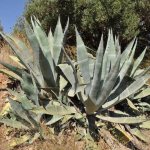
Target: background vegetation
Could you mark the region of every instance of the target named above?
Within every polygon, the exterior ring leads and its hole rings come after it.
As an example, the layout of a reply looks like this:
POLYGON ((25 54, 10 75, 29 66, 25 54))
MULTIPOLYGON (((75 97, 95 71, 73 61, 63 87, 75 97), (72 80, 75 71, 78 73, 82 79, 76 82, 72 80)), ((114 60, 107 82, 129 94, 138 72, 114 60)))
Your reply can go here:
MULTIPOLYGON (((104 33, 107 32, 109 28, 112 28, 115 34, 119 35, 123 47, 135 36, 139 36, 139 41, 137 55, 144 47, 148 45, 149 47, 149 37, 150 37, 149 33, 150 25, 149 21, 150 11, 150 1, 142 0, 106 0, 108 1, 102 0, 93 0, 95 1, 87 0, 29 0, 26 5, 23 16, 19 19, 14 28, 14 31, 22 31, 23 27, 22 25, 24 16, 30 23, 30 16, 35 15, 41 22, 44 29, 48 33, 50 26, 54 30, 58 16, 61 16, 61 21, 64 27, 66 21, 69 16, 70 20, 71 27, 68 37, 69 44, 74 44, 73 38, 74 36, 73 28, 75 23, 81 35, 84 39, 89 47, 96 49, 99 42, 100 36, 102 32, 106 35, 108 35, 104 33)), ((146 56, 149 57, 149 49, 146 56)))

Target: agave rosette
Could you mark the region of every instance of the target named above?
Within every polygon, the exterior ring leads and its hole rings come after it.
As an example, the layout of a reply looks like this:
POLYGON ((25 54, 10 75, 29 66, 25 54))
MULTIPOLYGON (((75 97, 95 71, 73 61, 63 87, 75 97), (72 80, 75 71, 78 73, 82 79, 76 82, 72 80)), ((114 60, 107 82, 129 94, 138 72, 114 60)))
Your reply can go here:
POLYGON ((121 54, 121 49, 119 44, 119 40, 116 38, 114 42, 113 34, 111 30, 109 31, 107 43, 106 47, 104 50, 103 38, 103 34, 96 54, 96 58, 89 57, 86 47, 82 39, 77 30, 76 29, 77 49, 77 64, 79 68, 74 75, 74 77, 71 81, 72 88, 75 83, 77 88, 73 92, 77 94, 79 99, 84 103, 86 111, 89 115, 99 110, 101 111, 109 108, 113 106, 137 92, 144 86, 146 82, 150 77, 147 73, 148 69, 141 72, 140 74, 136 75, 137 70, 139 65, 143 58, 146 51, 146 48, 141 55, 134 61, 134 56, 137 44, 137 40, 135 37, 121 54), (78 80, 76 80, 76 74, 78 74, 78 80))

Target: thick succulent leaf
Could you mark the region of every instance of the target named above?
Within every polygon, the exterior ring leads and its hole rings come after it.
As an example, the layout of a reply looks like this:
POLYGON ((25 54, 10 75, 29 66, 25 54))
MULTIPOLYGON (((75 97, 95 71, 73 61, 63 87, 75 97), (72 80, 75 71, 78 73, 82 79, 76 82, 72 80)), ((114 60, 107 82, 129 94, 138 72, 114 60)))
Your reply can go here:
POLYGON ((76 88, 77 84, 75 79, 73 70, 71 66, 67 64, 61 64, 59 65, 58 65, 61 70, 63 73, 65 77, 69 82, 72 86, 72 89, 74 92, 73 96, 75 94, 76 90, 76 88))
POLYGON ((74 97, 75 95, 75 90, 72 88, 71 88, 68 93, 69 98, 70 97, 74 97))
POLYGON ((82 96, 82 99, 81 99, 84 102, 84 105, 85 105, 85 110, 86 110, 86 113, 90 115, 90 114, 93 114, 99 107, 95 104, 95 101, 93 99, 91 99, 89 97, 88 98, 84 96, 84 99, 83 99, 83 95, 85 95, 84 93, 81 93, 82 95, 81 96, 82 96), (82 99, 83 99, 83 100, 82 99))
POLYGON ((29 129, 29 128, 20 122, 12 119, 0 119, 0 122, 8 126, 19 129, 29 129))
POLYGON ((119 80, 117 85, 115 87, 111 93, 115 92, 115 90, 119 87, 127 73, 132 63, 135 52, 136 46, 136 42, 138 41, 135 41, 135 44, 130 55, 128 59, 127 58, 122 66, 118 76, 118 80, 119 80))
POLYGON ((26 95, 26 93, 25 95, 23 91, 21 91, 19 92, 11 90, 12 89, 8 89, 8 92, 12 95, 13 95, 14 98, 12 99, 16 99, 16 101, 21 103, 23 107, 27 110, 29 110, 35 107, 37 107, 31 102, 32 101, 28 99, 26 95))
POLYGON ((35 107, 30 110, 32 112, 36 114, 48 114, 48 113, 44 107, 42 106, 38 106, 40 107, 35 107))
POLYGON ((103 42, 103 35, 102 35, 98 50, 97 49, 96 59, 94 67, 94 76, 92 80, 92 83, 90 93, 89 95, 91 99, 96 99, 97 93, 99 89, 100 85, 101 75, 101 70, 103 58, 103 53, 104 49, 103 42))
MULTIPOLYGON (((121 83, 117 89, 116 90, 114 85, 114 88, 111 92, 110 96, 108 97, 107 101, 110 101, 118 96, 127 88, 129 88, 127 87, 135 81, 135 80, 129 77, 130 76, 125 76, 121 83)), ((115 85, 117 85, 118 81, 118 77, 116 83, 115 85)))
POLYGON ((29 111, 25 109, 21 103, 14 100, 12 100, 9 96, 9 101, 12 109, 13 111, 20 119, 22 121, 28 125, 28 127, 33 127, 39 130, 40 126, 39 128, 39 125, 33 117, 29 112, 29 111))
POLYGON ((89 67, 91 79, 92 77, 93 79, 94 69, 95 60, 89 59, 89 67))
POLYGON ((136 117, 110 117, 97 115, 97 119, 98 118, 102 120, 114 123, 127 124, 136 124, 141 123, 147 120, 146 119, 146 118, 142 116, 136 117))
MULTIPOLYGON (((40 85, 44 85, 43 79, 41 75, 40 76, 38 71, 37 73, 37 68, 36 67, 34 68, 32 64, 32 62, 29 62, 26 60, 28 56, 24 55, 23 56, 23 52, 22 54, 21 52, 15 45, 11 38, 1 33, 2 36, 6 41, 9 45, 16 55, 27 69, 31 71, 37 79, 40 85)), ((29 58, 28 60, 30 60, 29 58)))
POLYGON ((144 57, 147 49, 146 47, 143 52, 141 54, 135 61, 133 65, 133 66, 130 76, 134 76, 134 74, 140 64, 144 57))
POLYGON ((122 101, 123 100, 133 94, 137 91, 142 87, 143 87, 146 82, 150 77, 150 75, 146 75, 142 77, 138 79, 137 79, 124 90, 120 95, 116 96, 116 98, 112 99, 112 100, 105 103, 102 107, 105 109, 107 109, 122 101))
POLYGON ((146 102, 141 102, 137 104, 139 106, 146 107, 150 109, 150 104, 146 102))
POLYGON ((139 68, 135 71, 134 76, 135 79, 136 77, 137 76, 143 72, 144 71, 146 70, 144 69, 139 68))
POLYGON ((134 138, 130 135, 132 134, 130 134, 125 130, 124 126, 120 124, 116 124, 115 127, 115 128, 121 132, 122 134, 123 132, 123 136, 124 134, 126 138, 127 137, 130 141, 134 138))
POLYGON ((84 119, 86 117, 81 113, 77 113, 73 115, 73 118, 78 119, 76 120, 80 119, 84 119))
POLYGON ((50 30, 48 36, 48 40, 51 53, 53 58, 54 58, 54 53, 53 55, 54 49, 53 50, 54 44, 54 39, 51 29, 50 30))
POLYGON ((74 107, 68 106, 64 106, 54 105, 48 104, 50 105, 47 105, 46 109, 41 106, 42 107, 37 107, 32 109, 31 111, 37 114, 45 114, 52 115, 61 116, 65 115, 74 114, 77 112, 74 107))
POLYGON ((135 95, 133 98, 136 99, 140 99, 146 97, 150 95, 150 87, 148 87, 142 90, 136 94, 135 95))
POLYGON ((138 109, 139 109, 143 112, 147 112, 145 113, 150 112, 150 108, 144 107, 138 107, 138 109))
POLYGON ((11 77, 20 81, 22 81, 22 78, 13 72, 6 69, 0 69, 0 73, 2 73, 6 74, 6 75, 11 77))
MULTIPOLYGON (((51 29, 50 30, 48 35, 48 39, 49 43, 52 56, 54 59, 54 52, 55 54, 54 45, 54 40, 57 40, 59 38, 54 39, 51 29)), ((59 45, 55 45, 58 46, 57 49, 58 51, 61 50, 62 47, 64 42, 65 42, 65 37, 67 36, 65 36, 67 32, 69 24, 69 19, 68 19, 65 29, 64 33, 60 42, 59 40, 58 43, 59 41, 61 45, 60 49, 59 50, 59 45), (62 40, 64 41, 62 42, 61 42, 62 40)), ((57 35, 57 38, 59 33, 58 33, 59 31, 62 35, 62 28, 60 23, 60 19, 59 17, 57 24, 54 35, 56 37, 57 35)))
POLYGON ((117 54, 116 51, 114 40, 113 35, 111 30, 109 30, 107 43, 105 51, 103 58, 103 62, 102 73, 102 80, 104 80, 109 71, 110 67, 110 65, 113 66, 116 61, 117 54))
MULTIPOLYGON (((103 58, 102 69, 101 79, 103 82, 108 72, 107 71, 108 55, 108 49, 107 47, 107 52, 106 49, 103 55, 103 58)), ((110 41, 110 31, 109 29, 108 35, 107 44, 110 43, 108 41, 110 41)), ((108 45, 106 46, 108 47, 108 45)), ((109 62, 110 64, 110 61, 109 62)))
POLYGON ((26 95, 22 93, 18 93, 20 94, 17 96, 21 96, 16 98, 18 98, 18 99, 21 103, 23 107, 27 110, 29 110, 35 107, 37 107, 28 99, 27 99, 26 95))
POLYGON ((24 96, 25 97, 20 97, 20 102, 21 102, 23 107, 27 110, 29 110, 35 107, 36 107, 33 103, 24 96))
POLYGON ((86 108, 86 112, 89 114, 91 114, 98 110, 103 104, 107 99, 107 98, 109 95, 116 82, 117 76, 119 72, 120 59, 120 55, 118 55, 115 65, 111 68, 111 70, 108 74, 106 78, 106 82, 103 86, 101 91, 98 93, 98 97, 95 101, 95 99, 92 99, 88 98, 85 102, 86 108))
MULTIPOLYGON (((41 84, 39 85, 43 88, 44 88, 48 86, 49 87, 55 87, 56 85, 55 79, 52 72, 51 67, 49 63, 43 54, 43 53, 40 49, 40 59, 39 63, 40 61, 40 66, 43 77, 45 81, 45 83, 41 85, 41 84)), ((35 76, 34 76, 35 78, 37 77, 35 76)))
POLYGON ((36 105, 37 106, 41 105, 39 103, 39 92, 38 88, 36 84, 36 82, 32 74, 30 73, 32 80, 32 81, 34 88, 34 93, 33 93, 31 97, 30 95, 31 100, 34 101, 34 102, 36 105))
POLYGON ((131 100, 127 99, 127 102, 128 104, 133 110, 138 111, 140 111, 138 109, 131 100))
POLYGON ((76 34, 77 50, 77 61, 82 75, 85 83, 90 83, 90 76, 89 71, 90 73, 89 68, 89 61, 87 51, 83 41, 76 28, 76 34))
POLYGON ((110 32, 107 43, 105 52, 104 57, 105 60, 105 54, 106 54, 108 58, 107 67, 107 72, 109 72, 110 63, 112 67, 113 66, 114 66, 117 55, 116 49, 113 36, 112 30, 110 30, 110 32))
MULTIPOLYGON (((34 14, 33 17, 36 22, 40 27, 41 25, 41 24, 38 18, 34 17, 36 16, 34 14)), ((31 19, 32 19, 32 18, 31 17, 31 19)))
POLYGON ((33 98, 34 92, 34 87, 32 81, 32 79, 27 77, 25 73, 22 73, 22 76, 23 80, 21 81, 21 85, 23 90, 29 98, 33 99, 34 97, 33 98))
POLYGON ((35 34, 40 46, 45 57, 49 63, 54 74, 54 68, 52 56, 49 47, 50 49, 48 39, 46 35, 46 34, 41 27, 37 22, 36 20, 33 25, 32 23, 33 27, 33 29, 35 34))
POLYGON ((124 51, 121 56, 122 56, 121 61, 121 67, 128 58, 130 54, 133 47, 134 45, 135 47, 135 41, 137 41, 135 37, 127 46, 125 50, 124 51))
POLYGON ((67 82, 64 77, 60 76, 59 85, 59 89, 61 93, 67 85, 68 84, 68 80, 67 82))
POLYGON ((62 27, 60 21, 60 17, 58 20, 54 34, 54 39, 53 52, 53 56, 56 67, 62 60, 62 47, 64 34, 63 33, 62 27))
POLYGON ((58 116, 60 115, 56 116, 58 115, 54 115, 51 120, 46 123, 46 125, 51 125, 57 122, 63 118, 63 116, 58 116))
POLYGON ((129 114, 123 111, 119 110, 111 110, 111 112, 113 112, 115 116, 121 116, 126 117, 124 116, 129 116, 129 114))
POLYGON ((89 74, 90 72, 90 77, 93 78, 94 72, 95 58, 90 56, 92 56, 92 55, 88 53, 89 59, 89 72, 90 70, 89 74))
POLYGON ((150 120, 148 121, 146 121, 141 124, 140 123, 140 128, 149 129, 150 129, 150 120))
POLYGON ((115 45, 116 51, 121 51, 121 47, 119 43, 119 38, 118 36, 115 40, 115 45))
POLYGON ((131 131, 130 132, 134 135, 136 136, 141 140, 145 142, 148 142, 148 140, 146 136, 137 128, 133 128, 129 130, 131 131))
POLYGON ((29 67, 25 59, 24 58, 24 57, 21 53, 20 51, 15 45, 11 38, 6 35, 2 33, 1 32, 1 36, 4 38, 11 48, 16 55, 21 61, 25 66, 25 67, 29 68, 29 67))
POLYGON ((33 67, 33 56, 31 52, 27 47, 25 44, 26 43, 24 43, 19 39, 12 36, 10 38, 13 40, 19 49, 21 53, 21 54, 25 60, 28 64, 29 65, 32 67, 33 67))
POLYGON ((150 69, 150 66, 148 67, 141 72, 141 73, 134 77, 136 79, 140 78, 148 73, 150 69))
POLYGON ((42 29, 38 24, 39 23, 35 22, 34 23, 33 29, 40 46, 41 47, 40 52, 40 65, 43 76, 46 81, 49 87, 50 86, 55 86, 55 71, 53 59, 51 53, 49 44, 48 39, 45 32, 42 29))
POLYGON ((23 70, 19 68, 6 63, 0 61, 0 64, 4 66, 4 67, 18 75, 20 77, 22 77, 22 74, 23 70))
MULTIPOLYGON (((10 96, 13 96, 13 100, 15 100, 19 102, 21 102, 17 99, 20 98, 20 95, 23 94, 25 95, 23 91, 17 92, 19 91, 13 90, 12 90, 9 88, 7 88, 8 92, 9 92, 10 96)), ((8 101, 9 101, 9 100, 8 99, 8 101)))
POLYGON ((27 69, 25 67, 16 56, 10 55, 9 57, 16 63, 18 64, 16 65, 20 65, 18 66, 24 69, 27 69))
POLYGON ((27 21, 25 21, 25 28, 26 34, 28 38, 31 48, 32 46, 33 58, 34 61, 32 62, 39 67, 39 51, 40 49, 39 44, 35 35, 33 29, 32 29, 27 21))
POLYGON ((110 94, 110 93, 114 86, 116 82, 117 77, 119 72, 120 64, 120 55, 115 59, 117 59, 115 64, 112 68, 110 72, 108 74, 106 78, 106 83, 103 85, 102 90, 99 96, 98 97, 97 101, 96 102, 97 106, 100 106, 98 107, 102 106, 107 99, 107 98, 110 94))
POLYGON ((6 63, 0 62, 0 64, 1 64, 11 71, 15 74, 19 76, 19 77, 23 79, 22 82, 25 82, 23 81, 24 79, 22 75, 23 73, 25 77, 26 75, 26 80, 29 80, 28 84, 29 83, 30 85, 31 79, 31 78, 29 74, 23 70, 21 69, 6 63))
POLYGON ((66 52, 64 48, 64 46, 62 49, 64 53, 64 55, 65 55, 69 65, 72 67, 74 74, 74 78, 75 76, 76 83, 79 83, 78 78, 78 72, 80 71, 76 70, 75 65, 75 63, 74 63, 66 52))
POLYGON ((62 120, 61 123, 62 124, 64 124, 72 118, 73 118, 73 115, 65 115, 62 120))
POLYGON ((68 106, 62 106, 50 105, 46 107, 46 110, 48 114, 53 115, 62 115, 60 116, 64 115, 75 114, 77 112, 74 107, 68 106))
POLYGON ((16 101, 11 99, 10 97, 9 100, 12 110, 19 116, 28 122, 30 122, 30 121, 27 116, 26 114, 26 110, 22 107, 22 104, 16 101))
MULTIPOLYGON (((39 79, 42 83, 43 79, 43 77, 40 70, 39 71, 39 66, 36 62, 36 64, 33 63, 37 61, 38 60, 34 61, 33 59, 33 55, 32 53, 22 41, 14 37, 12 37, 13 40, 17 45, 21 51, 21 54, 22 56, 29 68, 28 68, 32 73, 33 71, 33 74, 37 77, 39 77, 39 79)), ((37 59, 36 57, 35 59, 37 59)))
POLYGON ((85 90, 86 86, 84 85, 80 86, 78 86, 77 89, 77 95, 78 99, 80 99, 84 104, 88 99, 88 98, 85 93, 85 90))

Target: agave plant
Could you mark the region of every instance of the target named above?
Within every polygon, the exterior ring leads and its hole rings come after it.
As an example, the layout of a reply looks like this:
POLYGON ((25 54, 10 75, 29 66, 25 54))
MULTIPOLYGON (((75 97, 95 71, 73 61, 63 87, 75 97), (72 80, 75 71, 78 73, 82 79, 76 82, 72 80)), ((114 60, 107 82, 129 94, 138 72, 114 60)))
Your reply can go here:
POLYGON ((65 41, 65 35, 68 27, 69 19, 64 32, 61 26, 60 19, 58 19, 57 25, 53 36, 51 29, 47 38, 46 34, 41 27, 39 21, 35 18, 31 19, 33 29, 26 21, 25 25, 26 33, 32 50, 30 51, 28 47, 20 40, 14 37, 5 35, 6 34, 2 33, 1 34, 16 55, 11 57, 18 65, 18 67, 8 64, 4 62, 0 62, 4 66, 8 69, 1 69, 0 71, 20 81, 21 83, 21 89, 18 91, 13 91, 9 89, 9 91, 12 96, 8 98, 11 108, 8 114, 14 115, 14 119, 9 119, 7 115, 1 115, 1 122, 13 127, 17 128, 21 128, 30 129, 34 128, 41 132, 40 123, 43 115, 47 115, 52 119, 46 119, 44 124, 50 125, 62 119, 62 122, 64 122, 75 116, 79 118, 83 116, 77 113, 75 108, 70 106, 61 105, 63 100, 67 98, 61 94, 61 88, 64 87, 63 84, 68 84, 63 80, 63 76, 61 78, 56 70, 58 64, 62 63, 63 59, 63 53, 62 48, 65 41), (52 102, 51 100, 52 98, 57 99, 52 102))
MULTIPOLYGON (((135 79, 133 78, 138 67, 146 51, 146 48, 136 61, 134 61, 134 65, 132 66, 135 51, 137 43, 136 37, 132 41, 123 52, 121 55, 121 51, 118 39, 114 41, 112 31, 109 31, 108 39, 106 49, 104 49, 103 39, 103 35, 102 35, 98 50, 95 59, 91 58, 87 52, 86 46, 84 44, 77 30, 76 29, 77 47, 77 63, 79 68, 80 76, 77 78, 81 78, 76 84, 77 88, 75 92, 85 105, 86 112, 89 114, 93 114, 95 112, 99 110, 104 110, 109 108, 115 105, 138 91, 142 87, 143 87, 146 82, 150 77, 147 73, 147 71, 144 71, 138 75, 135 79), (132 65, 131 74, 128 73, 132 65), (132 77, 132 80, 129 78, 132 77)), ((76 81, 75 75, 72 81, 76 81)), ((75 82, 71 82, 72 86, 75 82)))
POLYGON ((77 61, 72 61, 65 51, 65 36, 67 32, 69 21, 68 21, 64 31, 63 30, 59 19, 53 36, 51 29, 47 37, 47 35, 43 30, 39 21, 35 17, 31 19, 32 27, 25 21, 25 27, 27 36, 32 50, 30 51, 28 47, 20 40, 12 36, 8 36, 3 33, 0 33, 11 47, 16 56, 10 56, 18 65, 18 67, 0 61, 0 63, 8 69, 0 69, 0 71, 20 81, 21 83, 21 87, 19 91, 8 90, 12 96, 8 98, 9 102, 0 114, 0 122, 16 128, 35 129, 40 132, 43 138, 43 131, 41 127, 41 120, 47 125, 49 126, 58 122, 62 125, 71 119, 78 120, 87 126, 87 117, 81 112, 86 112, 87 116, 94 114, 100 122, 101 120, 125 124, 134 124, 146 121, 146 117, 134 117, 127 115, 124 112, 125 117, 121 119, 102 116, 99 113, 112 107, 126 99, 131 97, 135 94, 139 94, 140 90, 144 87, 146 82, 150 76, 146 73, 149 69, 139 72, 138 67, 144 56, 146 49, 143 52, 135 61, 134 59, 134 55, 137 43, 137 38, 133 39, 122 53, 118 38, 114 39, 111 29, 109 32, 106 47, 104 49, 103 34, 95 57, 87 52, 87 48, 76 28, 77 52, 77 61), (82 106, 76 105, 80 100, 84 105, 81 111, 82 106), (77 97, 75 102, 71 99, 77 97), (62 58, 64 53, 65 59, 62 58))

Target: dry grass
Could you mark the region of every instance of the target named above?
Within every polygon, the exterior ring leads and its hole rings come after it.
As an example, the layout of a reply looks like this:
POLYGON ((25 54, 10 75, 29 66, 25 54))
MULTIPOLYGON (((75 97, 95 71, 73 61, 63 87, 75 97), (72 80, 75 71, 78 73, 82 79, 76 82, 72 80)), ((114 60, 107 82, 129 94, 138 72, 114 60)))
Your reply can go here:
POLYGON ((90 146, 93 146, 93 142, 89 143, 88 144, 89 145, 85 145, 87 144, 85 141, 77 141, 75 140, 75 136, 73 135, 62 135, 58 136, 55 136, 55 139, 51 140, 50 139, 48 140, 43 140, 45 141, 38 140, 33 143, 34 144, 28 145, 23 145, 18 147, 18 149, 16 146, 15 150, 83 150, 87 149, 96 150, 111 150, 111 149, 106 142, 102 139, 98 142, 96 147, 90 148, 90 146), (89 148, 86 147, 88 146, 89 148))
MULTIPOLYGON (((4 41, 0 41, 0 46, 1 44, 0 49, 0 61, 5 62, 12 65, 19 66, 8 56, 13 55, 14 55, 13 51, 11 49, 8 44, 7 45, 4 41)), ((26 44, 29 49, 31 49, 30 46, 30 45, 27 39, 24 34, 16 33, 11 36, 14 36, 16 38, 20 39, 22 41, 26 44)), ((2 64, 1 66, 0 64, 0 68, 3 68, 2 64)))
MULTIPOLYGON (((83 141, 80 141, 76 142, 74 136, 75 135, 58 135, 60 136, 55 136, 55 138, 53 139, 41 140, 37 140, 33 143, 31 144, 25 143, 21 145, 14 147, 14 149, 12 150, 68 150, 84 150, 85 145, 83 141)), ((9 144, 15 138, 13 134, 9 135, 10 136, 6 135, 7 128, 3 126, 1 126, 0 129, 0 150, 8 150, 10 149, 9 144)))
POLYGON ((6 138, 6 127, 4 126, 0 126, 0 150, 9 150, 8 140, 6 138))
POLYGON ((36 150, 84 150, 84 142, 80 142, 76 143, 74 140, 74 138, 70 137, 64 137, 67 139, 59 143, 60 139, 60 137, 59 137, 54 141, 55 140, 51 141, 53 140, 39 141, 39 140, 34 143, 33 144, 28 146, 20 147, 17 149, 15 150, 31 150, 29 149, 36 150))
MULTIPOLYGON (((14 63, 10 58, 9 56, 13 54, 10 48, 7 44, 4 44, 0 49, 0 61, 9 63, 10 64, 14 64, 14 63)), ((0 68, 3 68, 2 64, 1 66, 0 64, 0 68)))
POLYGON ((11 35, 13 35, 13 36, 19 39, 25 43, 27 44, 25 45, 29 45, 29 43, 25 34, 17 32, 11 35))
MULTIPOLYGON (((57 135, 49 135, 49 139, 48 137, 47 140, 41 140, 39 139, 34 142, 35 143, 29 144, 28 142, 21 145, 19 145, 13 148, 13 150, 83 150, 87 149, 96 150, 111 150, 110 146, 107 144, 103 138, 102 137, 98 143, 93 143, 95 142, 91 141, 88 141, 88 142, 84 140, 78 141, 77 142, 75 133, 69 133, 67 134, 60 134, 56 136, 57 135), (96 144, 96 148, 95 145, 95 144, 96 144), (94 144, 94 148, 93 146, 94 144)), ((11 129, 4 126, 1 126, 0 129, 0 150, 10 150, 10 146, 9 145, 14 139, 14 138, 18 137, 21 133, 20 133, 14 129, 13 130, 9 130, 11 129), (10 133, 8 135, 8 128, 10 133)))

